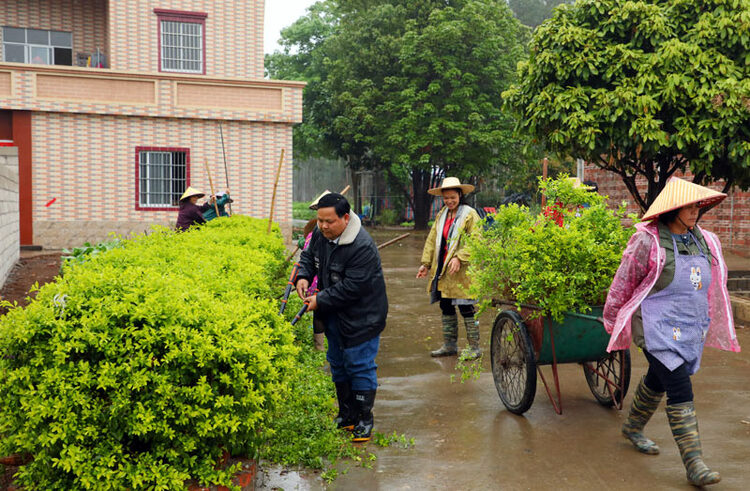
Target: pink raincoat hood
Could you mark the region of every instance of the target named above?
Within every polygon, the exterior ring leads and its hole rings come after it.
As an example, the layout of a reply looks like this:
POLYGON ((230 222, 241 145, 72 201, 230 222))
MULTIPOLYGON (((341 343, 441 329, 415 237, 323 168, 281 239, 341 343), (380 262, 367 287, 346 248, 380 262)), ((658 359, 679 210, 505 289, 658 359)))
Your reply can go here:
MULTIPOLYGON (((652 289, 663 270, 666 256, 666 250, 660 247, 657 226, 655 221, 640 223, 636 225, 637 232, 632 236, 623 254, 621 262, 610 287, 603 313, 604 327, 611 336, 607 351, 627 349, 631 343, 631 320, 632 316, 652 289)), ((701 228, 700 230, 711 252, 712 279, 708 291, 710 323, 705 345, 727 351, 740 352, 740 347, 736 337, 729 295, 726 287, 728 272, 724 262, 720 243, 716 235, 701 228)))

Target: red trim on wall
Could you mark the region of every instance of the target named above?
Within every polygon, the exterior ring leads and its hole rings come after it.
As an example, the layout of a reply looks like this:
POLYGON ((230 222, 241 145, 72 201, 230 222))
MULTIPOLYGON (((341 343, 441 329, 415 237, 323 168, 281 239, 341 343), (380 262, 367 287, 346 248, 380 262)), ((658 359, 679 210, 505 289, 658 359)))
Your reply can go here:
POLYGON ((12 125, 14 142, 18 149, 19 173, 19 199, 20 245, 33 245, 33 212, 32 193, 33 189, 32 174, 32 111, 13 111, 12 125))
POLYGON ((144 207, 140 206, 139 195, 139 191, 140 181, 139 176, 140 168, 140 162, 139 153, 142 151, 167 152, 185 152, 186 156, 186 187, 190 187, 190 180, 191 176, 190 169, 190 149, 181 147, 164 147, 142 146, 135 147, 135 211, 179 211, 179 207, 144 207))
POLYGON ((166 21, 181 22, 198 23, 202 25, 202 74, 205 75, 207 63, 206 56, 206 19, 209 14, 202 12, 180 11, 154 8, 154 12, 157 16, 158 71, 164 73, 195 73, 193 72, 179 72, 162 70, 161 33, 161 22, 166 21))

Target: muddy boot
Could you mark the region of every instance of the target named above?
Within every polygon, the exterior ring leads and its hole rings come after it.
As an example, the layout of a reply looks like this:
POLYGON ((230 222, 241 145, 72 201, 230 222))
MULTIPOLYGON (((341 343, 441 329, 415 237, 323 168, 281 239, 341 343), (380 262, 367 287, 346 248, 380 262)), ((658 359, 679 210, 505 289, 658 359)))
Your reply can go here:
POLYGON ((666 410, 671 430, 679 449, 685 467, 688 481, 695 486, 703 486, 718 483, 721 479, 719 473, 711 470, 704 464, 697 420, 693 401, 666 406, 666 410))
POLYGON ((444 343, 440 348, 431 352, 431 357, 454 356, 457 354, 457 346, 458 324, 457 316, 455 315, 443 315, 442 320, 444 343))
POLYGON ((659 447, 651 440, 644 436, 643 429, 654 413, 664 395, 664 392, 658 393, 653 391, 646 386, 643 377, 640 382, 633 399, 628 418, 624 423, 622 427, 622 435, 631 441, 638 451, 651 455, 655 455, 659 453, 659 447))
POLYGON ((337 397, 338 401, 339 411, 334 421, 340 429, 344 429, 350 431, 354 429, 354 427, 357 422, 354 396, 349 381, 345 382, 336 382, 335 384, 337 397))
POLYGON ((462 358, 465 360, 474 360, 480 358, 482 353, 480 346, 480 333, 478 320, 473 316, 471 317, 464 317, 464 321, 467 334, 467 338, 469 346, 462 354, 462 358))
POLYGON ((352 442, 365 442, 370 440, 374 423, 374 419, 372 411, 376 393, 375 389, 370 391, 353 391, 354 394, 355 406, 358 410, 358 420, 352 432, 352 442))
POLYGON ((315 349, 319 351, 326 351, 325 337, 325 333, 314 333, 313 335, 314 345, 315 349))

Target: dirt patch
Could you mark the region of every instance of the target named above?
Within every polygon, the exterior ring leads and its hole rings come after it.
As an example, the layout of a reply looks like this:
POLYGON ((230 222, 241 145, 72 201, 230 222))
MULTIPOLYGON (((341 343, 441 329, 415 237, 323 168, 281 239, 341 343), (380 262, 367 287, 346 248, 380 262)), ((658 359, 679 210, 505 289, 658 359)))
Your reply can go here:
MULTIPOLYGON (((20 305, 25 305, 28 303, 27 298, 31 287, 37 282, 42 285, 51 281, 59 274, 61 262, 61 253, 57 252, 52 254, 35 255, 21 258, 12 270, 4 286, 0 291, 0 299, 18 303, 20 305)), ((4 314, 6 310, 0 307, 0 315, 4 314)))

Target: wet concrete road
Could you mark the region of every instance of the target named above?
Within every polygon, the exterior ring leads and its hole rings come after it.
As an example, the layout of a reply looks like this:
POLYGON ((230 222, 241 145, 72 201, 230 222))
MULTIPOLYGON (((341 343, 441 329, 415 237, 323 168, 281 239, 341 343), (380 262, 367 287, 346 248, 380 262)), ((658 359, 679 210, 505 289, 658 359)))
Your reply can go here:
MULTIPOLYGON (((647 434, 661 446, 660 456, 648 456, 637 453, 618 433, 625 413, 600 406, 589 391, 581 367, 576 364, 560 365, 563 415, 556 415, 540 380, 533 406, 521 417, 508 412, 499 400, 489 367, 489 337, 493 315, 487 312, 481 319, 482 344, 485 354, 481 378, 463 383, 451 381, 456 359, 430 359, 428 351, 440 345, 440 314, 437 305, 429 306, 425 280, 414 279, 425 235, 414 234, 400 243, 381 251, 391 308, 378 359, 380 385, 375 407, 376 431, 389 434, 395 431, 417 440, 411 449, 368 447, 378 457, 370 470, 346 462, 338 468, 347 472, 336 479, 329 489, 401 490, 464 489, 550 490, 555 489, 695 489, 688 485, 662 406, 647 427, 647 434)), ((711 490, 750 490, 750 328, 737 331, 745 352, 733 354, 707 349, 701 369, 693 381, 706 462, 722 474, 723 481, 711 490)), ((629 406, 636 383, 645 372, 646 364, 641 354, 633 351, 632 383, 625 404, 629 406)), ((398 235, 398 231, 373 233, 378 243, 398 235)), ((467 343, 462 325, 459 332, 459 347, 467 343)))

